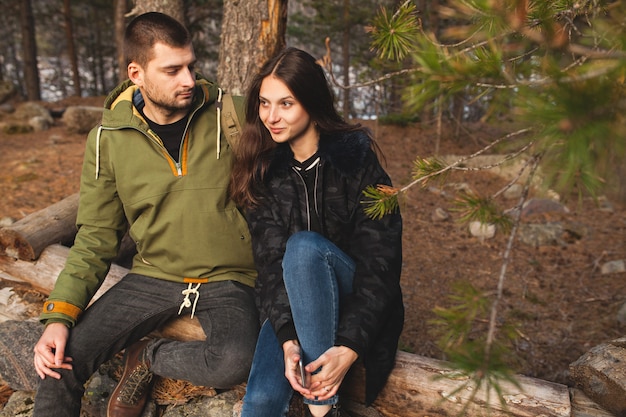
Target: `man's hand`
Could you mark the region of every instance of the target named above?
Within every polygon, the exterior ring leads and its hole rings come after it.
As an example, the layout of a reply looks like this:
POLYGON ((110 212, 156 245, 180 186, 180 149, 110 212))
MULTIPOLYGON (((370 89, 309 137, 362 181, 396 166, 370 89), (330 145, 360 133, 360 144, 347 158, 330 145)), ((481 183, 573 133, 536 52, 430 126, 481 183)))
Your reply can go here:
POLYGON ((40 378, 43 379, 47 376, 58 379, 62 378, 59 373, 52 370, 53 368, 60 369, 72 369, 71 362, 72 358, 64 356, 65 352, 65 348, 69 335, 69 329, 64 323, 52 323, 47 325, 42 335, 34 348, 34 363, 35 369, 40 378))

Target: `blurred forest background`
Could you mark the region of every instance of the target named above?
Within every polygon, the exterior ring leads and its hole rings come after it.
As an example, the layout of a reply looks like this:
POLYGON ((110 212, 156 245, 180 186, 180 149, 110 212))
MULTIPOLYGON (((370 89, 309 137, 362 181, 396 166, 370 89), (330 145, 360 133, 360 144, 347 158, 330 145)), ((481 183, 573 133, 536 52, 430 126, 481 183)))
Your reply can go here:
MULTIPOLYGON (((351 83, 380 77, 382 73, 379 64, 372 63, 376 55, 370 49, 370 38, 365 29, 380 6, 395 7, 398 2, 389 0, 294 0, 270 1, 248 0, 240 2, 213 0, 142 1, 118 0, 92 0, 87 2, 78 0, 0 0, 3 12, 0 16, 0 80, 15 84, 20 96, 33 100, 55 101, 72 96, 105 96, 125 75, 125 64, 120 63, 119 46, 124 27, 139 12, 149 10, 166 11, 182 20, 193 34, 199 70, 210 79, 217 80, 220 61, 221 32, 228 32, 222 21, 228 7, 245 16, 247 22, 236 16, 230 16, 238 21, 232 25, 237 36, 247 35, 255 39, 240 42, 234 47, 224 50, 222 60, 241 63, 244 58, 252 59, 259 54, 259 39, 268 34, 260 33, 260 27, 272 19, 281 21, 269 28, 271 45, 250 66, 248 61, 231 71, 235 73, 251 72, 278 48, 286 44, 303 48, 319 57, 326 53, 325 38, 329 37, 336 52, 334 57, 339 80, 349 79, 351 83)), ((346 109, 352 117, 367 117, 401 108, 400 91, 394 88, 398 80, 378 84, 351 92, 356 96, 351 99, 337 90, 342 103, 351 103, 346 109)), ((434 16, 428 17, 429 10, 434 10, 436 2, 419 1, 427 24, 436 24, 434 16)), ((228 73, 220 82, 231 90, 241 92, 242 83, 228 84, 228 73)))

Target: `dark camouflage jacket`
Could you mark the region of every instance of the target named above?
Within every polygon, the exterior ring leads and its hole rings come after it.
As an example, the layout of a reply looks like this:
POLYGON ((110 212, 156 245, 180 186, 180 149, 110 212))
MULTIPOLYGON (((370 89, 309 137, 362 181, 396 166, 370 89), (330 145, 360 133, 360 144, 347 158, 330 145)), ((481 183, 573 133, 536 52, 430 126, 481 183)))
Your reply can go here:
MULTIPOLYGON (((349 347, 357 352, 366 369, 366 403, 372 403, 383 386, 394 364, 398 341, 403 326, 404 310, 399 280, 402 260, 401 242, 402 224, 400 213, 391 214, 374 221, 364 213, 364 196, 362 192, 368 185, 384 184, 392 185, 371 147, 371 140, 362 132, 344 134, 338 137, 321 137, 318 154, 321 158, 319 186, 316 191, 319 217, 324 235, 355 261, 356 266, 352 296, 342 301, 339 327, 335 344, 349 347)), ((291 167, 293 155, 287 143, 276 148, 263 188, 260 205, 246 212, 252 237, 253 251, 258 272, 257 292, 262 316, 269 319, 281 343, 296 337, 288 300, 282 277, 282 259, 288 237, 298 231, 307 230, 307 210, 304 185, 300 177, 291 167)))

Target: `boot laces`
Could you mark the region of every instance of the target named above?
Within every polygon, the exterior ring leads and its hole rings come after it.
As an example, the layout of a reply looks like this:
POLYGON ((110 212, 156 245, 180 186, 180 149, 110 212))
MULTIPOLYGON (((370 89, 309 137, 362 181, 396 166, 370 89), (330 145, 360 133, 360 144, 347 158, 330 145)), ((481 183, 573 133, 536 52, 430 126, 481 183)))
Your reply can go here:
POLYGON ((137 403, 144 395, 153 377, 152 373, 146 365, 142 363, 133 370, 125 382, 124 386, 120 390, 118 397, 118 401, 126 404, 133 405, 137 403))

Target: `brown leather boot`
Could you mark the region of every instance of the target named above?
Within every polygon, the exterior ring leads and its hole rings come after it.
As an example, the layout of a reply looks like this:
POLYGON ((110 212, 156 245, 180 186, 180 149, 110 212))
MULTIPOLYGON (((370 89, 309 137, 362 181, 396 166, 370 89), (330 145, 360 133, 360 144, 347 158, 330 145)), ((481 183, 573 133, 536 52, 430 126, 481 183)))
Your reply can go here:
POLYGON ((145 358, 144 349, 150 340, 142 340, 126 348, 124 356, 124 371, 115 389, 112 393, 110 397, 107 409, 107 417, 139 417, 142 413, 150 393, 153 383, 153 375, 149 368, 150 364, 145 358))

